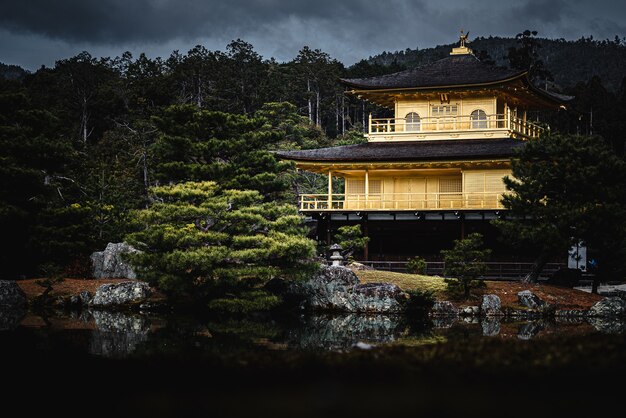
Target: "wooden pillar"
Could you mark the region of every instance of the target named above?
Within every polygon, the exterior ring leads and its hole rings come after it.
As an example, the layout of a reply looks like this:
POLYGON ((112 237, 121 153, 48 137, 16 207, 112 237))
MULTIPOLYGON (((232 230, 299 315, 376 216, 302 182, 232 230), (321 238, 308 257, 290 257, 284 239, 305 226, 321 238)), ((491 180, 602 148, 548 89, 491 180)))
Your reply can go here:
POLYGON ((331 222, 331 214, 329 213, 325 216, 327 216, 326 229, 326 242, 328 246, 332 245, 331 238, 331 227, 332 229, 331 222))
POLYGON ((465 217, 463 216, 462 215, 460 219, 461 225, 461 240, 465 239, 465 217))
POLYGON ((505 108, 506 128, 510 130, 511 128, 511 120, 510 107, 509 107, 507 102, 505 102, 505 108))
POLYGON ((332 210, 332 197, 333 199, 332 192, 332 172, 330 169, 328 172, 328 188, 327 203, 329 211, 331 208, 332 210))
MULTIPOLYGON (((363 234, 364 237, 369 237, 369 232, 368 219, 367 215, 363 215, 363 222, 362 226, 363 234)), ((363 252, 364 252, 364 260, 369 260, 369 242, 366 242, 365 245, 363 252)))
POLYGON ((365 171, 365 182, 364 180, 365 186, 365 208, 368 209, 369 209, 369 174, 367 168, 365 171))

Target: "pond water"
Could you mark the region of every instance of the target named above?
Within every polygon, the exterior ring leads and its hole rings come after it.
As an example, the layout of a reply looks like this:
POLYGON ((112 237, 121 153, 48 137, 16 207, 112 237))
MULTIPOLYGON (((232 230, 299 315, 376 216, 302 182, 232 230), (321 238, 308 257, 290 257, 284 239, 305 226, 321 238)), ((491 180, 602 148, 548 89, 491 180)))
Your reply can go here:
POLYGON ((445 416, 528 416, 528 408, 516 406, 532 394, 532 416, 551 416, 588 411, 598 414, 607 403, 598 399, 619 399, 622 386, 609 383, 626 372, 626 326, 620 321, 519 321, 410 318, 402 315, 321 315, 288 313, 240 318, 167 314, 84 311, 76 312, 20 313, 0 312, 0 353, 3 357, 2 379, 9 392, 3 392, 3 400, 27 398, 19 404, 26 414, 28 408, 80 412, 81 416, 101 413, 107 416, 305 417, 422 415, 445 416))
POLYGON ((0 315, 0 329, 4 339, 11 338, 16 344, 22 339, 35 340, 39 346, 61 351, 67 349, 92 355, 115 358, 141 357, 149 346, 151 354, 162 349, 172 356, 176 356, 176 346, 181 350, 187 346, 211 350, 212 355, 229 354, 236 351, 256 351, 281 350, 285 351, 344 352, 390 346, 416 346, 446 343, 450 341, 492 339, 523 341, 531 341, 550 336, 609 334, 620 334, 626 329, 622 320, 579 319, 516 321, 493 318, 412 318, 401 315, 380 315, 346 314, 339 315, 301 314, 262 315, 243 318, 86 310, 73 312, 49 312, 45 314, 6 312, 0 315))

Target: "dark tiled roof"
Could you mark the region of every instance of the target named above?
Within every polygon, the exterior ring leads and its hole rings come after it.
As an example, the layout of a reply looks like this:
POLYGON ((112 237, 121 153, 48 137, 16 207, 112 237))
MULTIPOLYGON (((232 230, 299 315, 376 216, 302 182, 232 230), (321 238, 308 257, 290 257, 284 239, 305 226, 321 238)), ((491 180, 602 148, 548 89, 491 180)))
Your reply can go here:
POLYGON ((341 79, 344 83, 352 87, 362 89, 382 89, 450 86, 492 83, 521 76, 526 71, 503 69, 483 63, 472 54, 453 55, 423 66, 387 75, 367 78, 341 79))
POLYGON ((307 150, 287 151, 277 152, 278 157, 285 159, 300 161, 341 162, 352 161, 356 162, 383 161, 422 161, 457 160, 479 158, 502 158, 511 157, 516 149, 523 146, 523 141, 510 138, 496 139, 427 140, 404 142, 371 142, 355 145, 341 146, 307 150))

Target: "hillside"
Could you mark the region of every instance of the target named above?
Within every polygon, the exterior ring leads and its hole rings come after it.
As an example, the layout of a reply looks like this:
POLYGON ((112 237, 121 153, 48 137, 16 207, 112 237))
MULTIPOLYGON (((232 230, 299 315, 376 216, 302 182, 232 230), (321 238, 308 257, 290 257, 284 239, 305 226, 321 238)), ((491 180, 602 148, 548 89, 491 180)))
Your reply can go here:
MULTIPOLYGON (((626 45, 623 40, 607 41, 596 41, 589 38, 582 38, 576 41, 556 40, 539 38, 540 47, 539 54, 547 69, 554 75, 556 84, 564 89, 572 87, 578 82, 587 81, 597 75, 607 89, 614 91, 619 89, 626 74, 626 45)), ((446 57, 455 44, 448 44, 430 48, 381 53, 368 59, 371 64, 389 65, 394 62, 407 67, 416 67, 446 57)), ((489 37, 487 38, 477 38, 471 42, 470 46, 475 52, 486 51, 497 64, 505 67, 508 63, 507 56, 509 47, 516 45, 516 40, 512 38, 489 37)))
POLYGON ((10 65, 4 64, 0 62, 0 77, 9 80, 20 79, 26 75, 28 72, 19 66, 15 65, 10 65))

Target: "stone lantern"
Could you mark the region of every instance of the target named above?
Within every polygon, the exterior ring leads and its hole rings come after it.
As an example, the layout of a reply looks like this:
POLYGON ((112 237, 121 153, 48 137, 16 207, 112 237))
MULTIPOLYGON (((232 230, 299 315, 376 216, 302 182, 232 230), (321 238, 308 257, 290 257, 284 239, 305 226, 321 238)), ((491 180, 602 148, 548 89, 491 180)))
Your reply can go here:
POLYGON ((336 244, 334 244, 328 249, 333 253, 330 257, 333 266, 339 266, 343 265, 343 263, 344 257, 340 254, 343 249, 340 245, 336 244))

